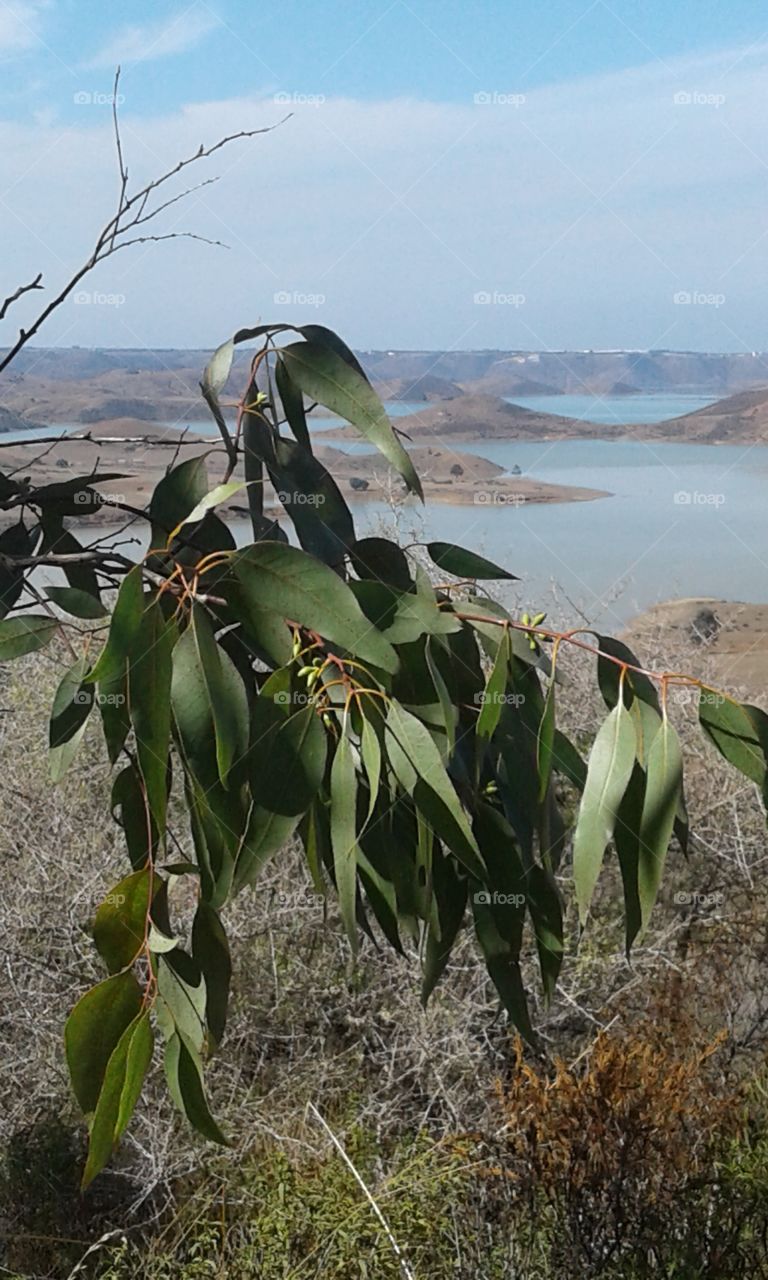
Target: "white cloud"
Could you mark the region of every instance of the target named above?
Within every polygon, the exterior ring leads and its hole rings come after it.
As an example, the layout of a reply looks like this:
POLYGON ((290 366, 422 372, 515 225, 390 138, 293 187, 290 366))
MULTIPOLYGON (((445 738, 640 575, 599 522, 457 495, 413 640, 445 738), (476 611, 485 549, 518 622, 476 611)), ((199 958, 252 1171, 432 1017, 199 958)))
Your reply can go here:
POLYGON ((38 41, 39 29, 39 12, 43 5, 23 2, 9 5, 4 3, 0 7, 0 52, 19 52, 35 46, 38 41))
POLYGON ((86 69, 113 68, 117 65, 158 59, 187 52, 199 43, 220 24, 220 19, 204 5, 195 5, 160 23, 127 26, 118 31, 112 39, 83 64, 86 69))
MULTIPOLYGON (((295 309, 298 316, 336 326, 360 346, 634 346, 768 348, 768 323, 762 301, 768 289, 768 152, 763 123, 768 113, 768 49, 734 50, 531 90, 522 105, 331 99, 309 108, 297 102, 294 118, 277 132, 221 153, 195 176, 221 173, 223 181, 168 211, 162 230, 187 228, 231 244, 230 253, 186 241, 142 248, 105 265, 95 286, 127 297, 118 314, 71 314, 46 340, 121 345, 211 345, 239 326, 288 316, 275 294, 326 299, 321 310, 295 309), (672 296, 681 291, 727 296, 723 306, 677 307, 672 296), (525 306, 476 306, 474 294, 525 295, 525 306)), ((88 245, 88 237, 109 213, 114 194, 109 112, 93 107, 74 128, 0 124, 0 242, 11 245, 19 279, 43 267, 52 284, 88 245)), ((155 119, 124 112, 124 138, 132 180, 140 181, 223 134, 274 122, 286 109, 262 96, 191 104, 155 119)))

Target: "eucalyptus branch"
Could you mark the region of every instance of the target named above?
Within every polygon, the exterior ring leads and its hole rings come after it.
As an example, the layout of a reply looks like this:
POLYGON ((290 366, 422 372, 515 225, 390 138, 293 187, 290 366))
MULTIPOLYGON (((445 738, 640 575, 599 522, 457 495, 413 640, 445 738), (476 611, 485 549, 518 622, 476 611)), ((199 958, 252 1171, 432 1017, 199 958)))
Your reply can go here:
MULTIPOLYGON (((151 198, 181 172, 239 140, 249 140, 259 135, 270 133, 289 117, 285 117, 275 125, 243 130, 227 135, 210 145, 201 144, 197 151, 181 160, 132 194, 128 190, 128 174, 120 130, 117 105, 120 70, 119 66, 115 75, 113 102, 113 120, 120 186, 116 211, 100 232, 88 257, 27 328, 21 328, 15 342, 0 359, 0 374, 7 368, 53 313, 63 304, 84 278, 98 265, 122 249, 141 244, 177 239, 191 239, 218 247, 226 247, 223 243, 192 232, 171 232, 163 234, 134 236, 130 233, 155 218, 172 204, 185 198, 205 182, 192 187, 174 197, 162 200, 160 204, 146 211, 151 198)), ((29 285, 23 286, 5 300, 0 311, 1 321, 11 304, 28 291, 42 287, 40 273, 29 285)))

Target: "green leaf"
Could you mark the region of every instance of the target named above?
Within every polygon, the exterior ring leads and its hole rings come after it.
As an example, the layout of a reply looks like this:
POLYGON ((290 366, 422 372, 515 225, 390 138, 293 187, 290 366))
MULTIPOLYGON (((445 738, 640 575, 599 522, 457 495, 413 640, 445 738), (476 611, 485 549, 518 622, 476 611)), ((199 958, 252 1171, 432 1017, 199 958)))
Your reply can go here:
POLYGON ((81 1190, 85 1190, 108 1162, 134 1111, 153 1052, 153 1037, 148 1009, 132 1021, 123 1033, 108 1061, 102 1086, 91 1125, 88 1156, 81 1184, 81 1190))
POLYGON ((471 551, 446 542, 434 541, 427 544, 427 552, 434 563, 440 568, 453 576, 464 579, 494 579, 517 580, 517 576, 471 551))
POLYGON ((587 767, 585 762, 577 749, 562 731, 556 728, 554 735, 552 754, 552 767, 558 772, 568 779, 577 790, 583 792, 586 783, 587 767))
MULTIPOLYGON (((610 636, 604 636, 595 632, 601 654, 598 660, 597 669, 598 683, 606 705, 611 709, 618 703, 621 680, 621 668, 618 663, 628 664, 628 668, 642 666, 632 650, 622 642, 610 636), (619 661, 610 661, 610 656, 619 661), (601 656, 607 654, 608 658, 601 656)), ((623 682, 624 701, 628 708, 633 704, 633 695, 660 713, 660 707, 657 690, 650 678, 637 670, 625 669, 623 682)))
POLYGON ((198 1055, 182 1035, 176 1034, 168 1041, 165 1054, 165 1069, 170 1091, 176 1105, 196 1130, 209 1140, 224 1146, 230 1145, 212 1115, 204 1091, 201 1062, 198 1055))
POLYGON ((130 719, 135 733, 138 764, 146 789, 148 804, 160 832, 164 832, 167 801, 168 763, 170 744, 172 655, 177 632, 174 622, 165 622, 159 603, 153 602, 145 611, 129 662, 128 682, 130 719))
POLYGON ((98 908, 94 919, 92 931, 95 945, 111 973, 116 973, 132 964, 143 945, 149 912, 149 898, 152 885, 152 877, 149 868, 144 868, 124 878, 112 889, 98 908))
POLYGON ((275 366, 275 379, 276 385, 288 423, 298 443, 307 450, 311 451, 310 439, 304 405, 304 399, 301 390, 294 384, 284 360, 279 354, 275 366))
POLYGON ((550 681, 537 739, 537 763, 539 778, 539 790, 538 794, 539 802, 543 802, 549 786, 553 764, 555 744, 556 712, 555 695, 556 683, 553 676, 550 681))
POLYGON ((547 868, 535 863, 526 872, 527 903, 535 933, 544 995, 548 1003, 553 997, 563 960, 564 944, 562 905, 554 875, 547 868))
POLYGON ((361 659, 390 672, 397 671, 398 660, 394 649, 370 624, 360 608, 352 592, 331 569, 294 547, 276 543, 259 543, 241 552, 234 561, 235 570, 244 591, 251 593, 259 607, 265 607, 298 624, 316 632, 361 659))
POLYGON ((245 488, 245 482, 228 482, 216 486, 201 499, 176 527, 173 532, 176 533, 187 524, 194 523, 203 519, 206 513, 245 488))
POLYGON ((678 807, 683 771, 682 757, 678 734, 665 714, 661 726, 648 752, 646 772, 647 778, 640 827, 638 877, 638 889, 642 928, 646 928, 656 898, 678 807))
POLYGON ((159 1023, 166 1039, 170 1039, 174 1032, 182 1034, 186 1042, 198 1051, 202 1050, 206 1039, 206 986, 199 963, 179 948, 158 956, 157 963, 158 991, 158 1013, 159 1023))
POLYGON ((255 803, 272 812, 286 816, 297 816, 306 812, 322 782, 327 754, 327 738, 314 705, 306 705, 286 716, 285 711, 291 704, 277 705, 263 694, 255 702, 253 710, 253 734, 250 762, 251 791, 255 803))
POLYGON ((237 894, 243 888, 254 883, 269 859, 285 845, 294 833, 299 820, 299 814, 289 816, 278 814, 254 804, 249 815, 248 824, 237 859, 232 891, 237 894))
POLYGON ((304 341, 281 348, 281 357, 286 363, 292 382, 305 394, 355 426, 380 451, 402 476, 410 490, 423 497, 421 485, 410 458, 395 434, 380 399, 365 377, 341 356, 327 346, 304 341))
POLYGON ((630 778, 636 757, 636 737, 634 723, 622 700, 617 703, 600 728, 590 752, 586 784, 581 801, 574 837, 573 870, 581 923, 585 920, 602 864, 606 847, 614 830, 618 808, 630 778))
POLYGON ((525 990, 520 969, 519 958, 513 946, 501 936, 485 893, 477 890, 471 896, 475 932, 487 967, 488 973, 513 1024, 524 1038, 532 1045, 536 1045, 536 1037, 530 1021, 525 990))
POLYGON ((0 622, 0 661, 9 661, 41 649, 50 642, 58 628, 58 624, 56 620, 46 615, 36 615, 26 614, 21 616, 6 618, 0 622))
POLYGON ((90 682, 119 679, 125 673, 127 660, 132 651, 141 630, 144 607, 143 580, 143 567, 138 563, 126 576, 121 584, 113 610, 106 644, 88 677, 90 682))
POLYGON ((699 694, 699 721, 704 731, 726 761, 760 786, 764 786, 766 778, 766 766, 765 745, 768 735, 765 727, 768 719, 760 709, 746 704, 742 704, 713 691, 702 689, 699 694))
POLYGON ((355 532, 351 514, 338 485, 330 473, 310 451, 290 440, 279 438, 275 442, 274 459, 268 464, 270 477, 277 496, 294 525, 300 544, 306 551, 322 560, 335 570, 342 571, 347 549, 354 542, 355 532))
POLYGON ((60 782, 76 753, 85 730, 85 726, 93 704, 93 694, 91 688, 84 684, 88 661, 80 659, 67 671, 59 685, 54 699, 49 729, 49 777, 54 784, 60 782))
POLYGON ((54 586, 46 588, 46 594, 49 599, 62 610, 77 618, 86 620, 101 619, 108 615, 108 611, 101 601, 89 593, 73 587, 54 586))
POLYGON ((116 776, 112 787, 111 804, 113 817, 118 809, 120 813, 119 822, 123 829, 132 866, 137 870, 142 870, 150 856, 155 852, 158 841, 157 825, 148 811, 139 773, 132 762, 116 776))
MULTIPOLYGON (((0 565, 0 618, 4 617, 15 604, 21 595, 24 584, 26 569, 17 567, 0 565)), ((32 532, 19 522, 8 527, 0 532, 0 556, 28 557, 32 554, 34 547, 32 532)), ((0 481, 0 497, 4 496, 1 491, 2 484, 0 481)))
POLYGON ((426 1005, 448 963, 453 946, 462 924, 467 901, 467 879, 456 874, 454 861, 442 853, 438 846, 435 852, 432 868, 432 882, 436 919, 432 916, 429 921, 423 957, 423 974, 421 992, 422 1005, 426 1005))
POLYGON ((504 631, 498 647, 496 658, 484 691, 481 695, 481 709, 478 717, 475 731, 478 738, 489 740, 497 728, 503 706, 509 673, 509 666, 511 657, 508 632, 504 631))
POLYGON ((180 527, 194 509, 208 494, 206 455, 191 458, 172 469, 160 481, 153 492, 149 506, 149 515, 152 523, 151 542, 152 550, 161 551, 166 547, 172 533, 180 527))
POLYGON ((248 701, 242 679, 228 655, 217 645, 211 621, 205 609, 195 603, 192 611, 191 628, 195 639, 196 653, 209 701, 215 732, 216 754, 219 776, 223 785, 227 786, 231 768, 244 758, 248 747, 249 725, 248 701))
POLYGON ((413 585, 407 555, 396 543, 381 537, 369 537, 358 540, 350 549, 350 556, 354 569, 360 579, 377 581, 401 591, 410 591, 413 585))
POLYGON ((357 783, 354 759, 351 744, 343 732, 337 746, 331 770, 330 785, 330 825, 334 862, 334 871, 342 918, 353 953, 357 954, 358 944, 356 920, 357 856, 356 806, 357 794, 357 783))
POLYGON ((124 1031, 141 1010, 142 992, 132 972, 126 970, 103 981, 83 995, 71 1011, 65 1027, 65 1050, 74 1093, 82 1110, 86 1115, 95 1109, 102 1087, 108 1062, 124 1031))
POLYGON ((642 918, 638 882, 641 822, 646 789, 646 775, 644 769, 636 762, 628 785, 619 807, 614 832, 614 839, 621 872, 624 901, 625 931, 625 950, 627 957, 642 925, 642 918))
POLYGON ((360 738, 360 752, 362 764, 367 777, 369 792, 369 804, 366 823, 370 821, 378 797, 382 768, 382 755, 380 742, 376 730, 368 719, 363 717, 360 738))
POLYGON ((400 784, 438 835, 448 846, 471 874, 480 880, 484 878, 484 868, 477 844, 455 790, 445 770, 440 753, 424 724, 392 700, 389 706, 386 722, 387 733, 387 752, 390 764, 400 784))
POLYGON ((202 900, 198 905, 193 922, 192 935, 192 953, 202 972, 206 991, 206 1022, 215 1045, 220 1044, 225 1030, 232 969, 229 947, 226 935, 217 912, 202 900))

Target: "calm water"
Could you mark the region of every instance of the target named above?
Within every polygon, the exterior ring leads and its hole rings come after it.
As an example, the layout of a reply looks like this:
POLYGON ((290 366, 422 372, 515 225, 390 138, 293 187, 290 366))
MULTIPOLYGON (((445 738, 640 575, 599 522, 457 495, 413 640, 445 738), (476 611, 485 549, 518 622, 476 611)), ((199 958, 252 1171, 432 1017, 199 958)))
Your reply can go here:
MULTIPOLYGON (((524 474, 552 482, 607 490, 613 496, 591 502, 511 507, 481 503, 467 508, 435 504, 425 510, 410 500, 396 516, 404 540, 439 538, 464 543, 519 574, 522 581, 509 589, 510 600, 552 608, 553 588, 562 614, 573 615, 568 597, 596 624, 614 628, 644 607, 675 596, 711 595, 756 602, 768 600, 768 446, 709 446, 634 441, 555 441, 551 442, 474 442, 455 447, 484 455, 509 470, 517 465, 524 474)), ((621 408, 643 406, 637 420, 650 421, 654 408, 659 418, 682 413, 709 401, 690 397, 621 397, 621 408)), ((382 504, 367 502, 352 505, 358 534, 393 526, 392 512, 382 504)), ((572 416, 596 402, 592 397, 555 397, 560 410, 572 416)), ((239 542, 249 540, 246 523, 236 529, 239 542)))
POLYGON ((599 423, 633 424, 660 421, 692 412, 713 402, 716 398, 688 395, 657 394, 659 395, 600 396, 580 395, 542 396, 513 398, 507 397, 510 401, 531 409, 599 423))

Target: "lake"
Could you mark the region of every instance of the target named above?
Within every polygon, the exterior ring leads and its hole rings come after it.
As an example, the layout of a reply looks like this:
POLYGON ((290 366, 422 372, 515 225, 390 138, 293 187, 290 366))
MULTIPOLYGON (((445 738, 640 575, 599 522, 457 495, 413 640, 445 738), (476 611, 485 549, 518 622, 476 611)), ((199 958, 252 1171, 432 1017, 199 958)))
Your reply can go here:
MULTIPOLYGON (((404 540, 436 538, 464 543, 519 574, 522 581, 507 589, 509 600, 529 608, 546 607, 563 616, 574 616, 573 602, 597 625, 615 629, 641 609, 671 597, 707 595, 758 602, 768 599, 768 446, 715 446, 637 441, 568 440, 540 442, 469 442, 454 448, 478 453, 504 466, 550 482, 604 489, 613 496, 591 502, 509 507, 433 505, 425 510, 411 500, 397 512, 397 521, 404 540)), ((703 397, 641 396, 602 402, 620 406, 626 422, 629 406, 642 422, 676 415, 712 401, 703 397)), ((393 525, 393 514, 384 504, 369 502, 352 506, 358 534, 393 525)), ((538 408, 545 399, 570 416, 597 419, 595 397, 533 397, 526 402, 538 408)), ((245 522, 235 530, 239 541, 249 539, 245 522)), ((342 447, 365 448, 364 444, 345 442, 342 447)))

